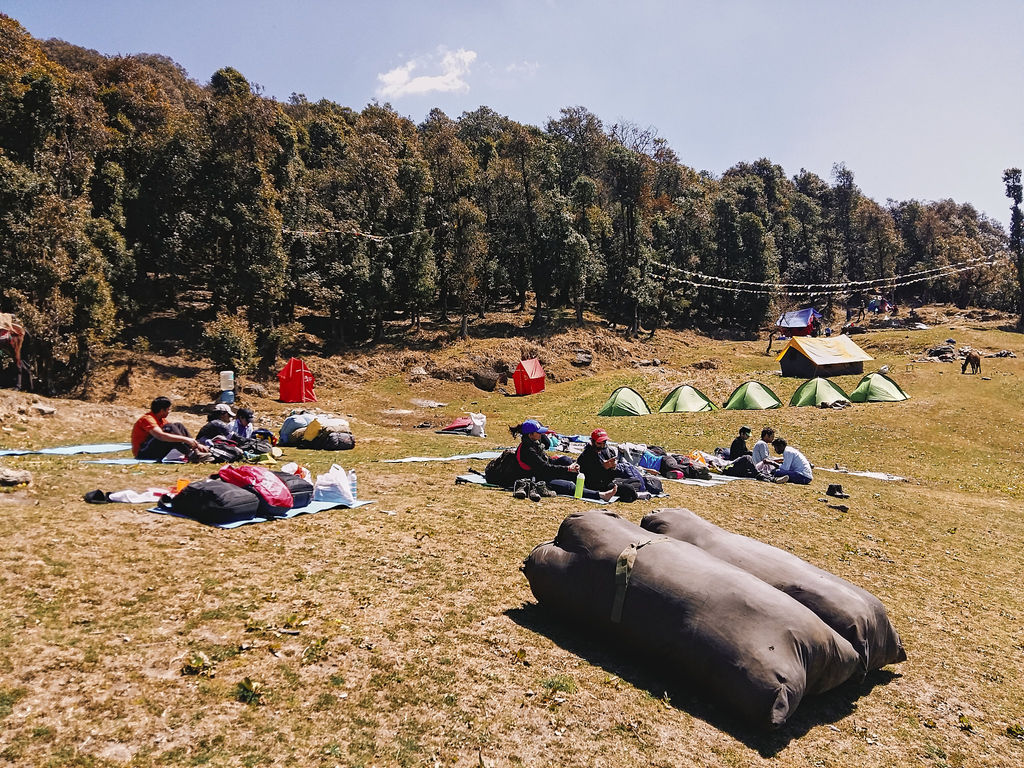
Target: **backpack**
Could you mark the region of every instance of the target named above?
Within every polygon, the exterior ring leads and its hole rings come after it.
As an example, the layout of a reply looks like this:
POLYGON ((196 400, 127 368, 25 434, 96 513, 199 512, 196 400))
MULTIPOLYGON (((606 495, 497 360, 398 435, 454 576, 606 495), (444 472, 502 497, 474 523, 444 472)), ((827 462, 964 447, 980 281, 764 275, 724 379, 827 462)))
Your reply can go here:
POLYGON ((515 449, 505 449, 500 456, 490 461, 485 467, 484 475, 487 482, 505 488, 511 487, 517 479, 523 477, 523 472, 517 459, 515 449))
POLYGON ((260 503, 260 497, 254 491, 231 484, 219 479, 208 479, 192 482, 174 497, 171 507, 172 511, 210 525, 218 525, 250 519, 256 516, 260 503))
POLYGON ((353 435, 350 433, 322 430, 312 441, 303 444, 301 447, 309 447, 316 450, 333 451, 348 450, 354 448, 355 442, 353 435))

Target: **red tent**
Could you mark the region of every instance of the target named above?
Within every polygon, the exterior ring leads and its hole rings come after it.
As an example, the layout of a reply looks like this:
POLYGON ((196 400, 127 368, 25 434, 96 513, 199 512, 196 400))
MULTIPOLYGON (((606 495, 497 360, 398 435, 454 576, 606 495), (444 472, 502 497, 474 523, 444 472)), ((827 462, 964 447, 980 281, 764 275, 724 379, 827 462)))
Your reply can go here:
POLYGON ((279 382, 279 398, 281 402, 289 403, 312 402, 318 401, 313 389, 314 381, 314 376, 304 362, 292 357, 278 374, 279 382))
POLYGON ((545 388, 545 372, 539 360, 534 358, 521 361, 513 373, 514 384, 517 395, 527 395, 542 392, 545 388))

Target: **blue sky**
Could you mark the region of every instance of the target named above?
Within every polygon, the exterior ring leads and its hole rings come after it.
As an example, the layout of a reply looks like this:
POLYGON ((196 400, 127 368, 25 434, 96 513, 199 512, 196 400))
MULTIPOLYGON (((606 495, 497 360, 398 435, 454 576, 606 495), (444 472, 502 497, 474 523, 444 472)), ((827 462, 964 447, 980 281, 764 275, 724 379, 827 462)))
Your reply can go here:
POLYGON ((632 1, 486 0, 376 2, 231 0, 0 0, 0 10, 21 22, 37 38, 57 37, 105 54, 158 53, 172 57, 202 84, 221 66, 234 66, 268 95, 285 100, 294 92, 359 108, 376 99, 419 122, 435 105, 453 117, 483 104, 518 121, 541 126, 564 106, 583 105, 609 124, 625 120, 658 130, 687 165, 718 174, 737 162, 769 157, 791 176, 804 167, 828 179, 834 162, 846 163, 864 192, 883 204, 887 198, 970 202, 995 220, 1008 222, 1008 203, 1000 180, 1004 168, 1024 165, 1024 3, 1016 0, 886 2, 839 0, 632 1))

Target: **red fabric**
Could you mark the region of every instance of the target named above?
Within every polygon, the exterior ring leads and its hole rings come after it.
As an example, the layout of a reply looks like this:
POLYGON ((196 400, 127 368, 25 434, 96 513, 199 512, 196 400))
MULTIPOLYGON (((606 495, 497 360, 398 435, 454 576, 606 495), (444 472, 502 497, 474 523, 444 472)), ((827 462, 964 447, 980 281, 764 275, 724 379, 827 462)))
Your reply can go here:
POLYGON ((248 465, 236 466, 227 465, 220 469, 218 476, 224 481, 241 487, 251 489, 261 496, 270 506, 285 509, 291 509, 294 503, 293 495, 283 481, 266 468, 248 465))
POLYGON ((460 429, 470 426, 472 422, 470 418, 467 416, 465 417, 458 417, 449 424, 441 429, 442 431, 460 429))
POLYGON ((304 362, 295 358, 291 358, 282 370, 278 373, 279 383, 279 398, 281 402, 291 403, 310 402, 316 402, 317 398, 314 391, 314 376, 304 362))
POLYGON ((161 429, 166 423, 166 419, 157 418, 152 412, 148 412, 137 420, 133 426, 131 436, 132 449, 133 455, 137 456, 142 445, 150 435, 154 428, 160 427, 161 429))
POLYGON ((545 373, 539 359, 533 358, 520 362, 513 374, 514 385, 517 395, 527 395, 542 392, 545 388, 545 373))

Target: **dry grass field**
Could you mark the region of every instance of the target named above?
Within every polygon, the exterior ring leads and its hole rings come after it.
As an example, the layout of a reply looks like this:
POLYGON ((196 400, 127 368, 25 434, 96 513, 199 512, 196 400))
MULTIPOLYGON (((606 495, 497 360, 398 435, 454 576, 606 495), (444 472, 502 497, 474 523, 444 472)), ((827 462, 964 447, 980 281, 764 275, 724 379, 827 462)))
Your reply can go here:
MULTIPOLYGON (((0 763, 21 766, 755 766, 1014 766, 1024 764, 1024 606, 1021 599, 1024 479, 1024 338, 988 321, 936 311, 929 331, 877 330, 856 338, 877 361, 865 370, 886 364, 912 400, 829 411, 810 408, 598 419, 594 414, 614 387, 628 383, 655 408, 675 384, 691 382, 719 402, 748 377, 768 383, 786 403, 800 381, 780 377, 762 342, 731 342, 661 331, 652 342, 630 344, 600 329, 545 339, 484 338, 417 351, 385 350, 342 360, 311 359, 322 409, 351 417, 356 450, 334 454, 285 452, 321 472, 334 460, 358 472, 360 494, 376 504, 225 531, 146 512, 142 506, 85 504, 85 491, 166 486, 205 474, 202 466, 108 466, 82 463, 85 457, 21 456, 1 460, 35 475, 32 487, 0 493, 0 763), (772 425, 820 467, 889 471, 908 480, 892 482, 819 472, 810 487, 740 481, 713 489, 666 483, 671 497, 612 508, 632 521, 659 507, 684 506, 727 529, 768 541, 870 590, 885 603, 910 659, 803 703, 787 727, 771 732, 750 729, 634 649, 616 647, 536 606, 519 566, 535 544, 552 538, 564 516, 587 505, 567 499, 516 502, 508 493, 454 484, 455 474, 485 462, 383 464, 379 459, 463 453, 511 444, 505 427, 531 415, 568 434, 604 426, 612 437, 687 449, 727 445, 740 425, 772 425), (519 398, 481 391, 468 382, 409 375, 414 364, 461 370, 481 359, 515 360, 526 344, 535 347, 556 379, 542 395, 519 398), (947 337, 988 352, 1010 349, 1019 357, 985 359, 981 376, 961 375, 959 364, 907 363, 947 337), (439 426, 470 408, 488 415, 488 438, 445 437, 416 424, 439 426), (845 513, 822 501, 827 483, 840 481, 850 496, 845 513), (596 360, 587 374, 567 364, 572 349, 589 343, 596 360), (630 358, 659 359, 660 366, 632 366, 630 358)), ((114 356, 105 376, 89 383, 89 401, 48 400, 56 415, 34 415, 32 395, 0 391, 0 446, 28 448, 126 439, 131 424, 154 395, 168 392, 184 405, 206 402, 217 378, 207 362, 114 356)), ((291 406, 249 396, 264 424, 277 428, 291 406)), ((185 423, 197 428, 202 417, 185 411, 185 423)), ((851 390, 858 376, 836 381, 851 390)))

